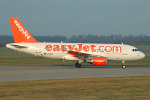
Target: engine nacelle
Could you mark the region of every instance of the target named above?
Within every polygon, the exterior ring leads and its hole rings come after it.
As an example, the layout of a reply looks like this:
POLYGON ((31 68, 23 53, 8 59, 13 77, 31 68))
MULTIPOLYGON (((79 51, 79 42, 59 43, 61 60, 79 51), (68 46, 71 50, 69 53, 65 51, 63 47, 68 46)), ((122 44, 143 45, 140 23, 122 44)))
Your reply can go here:
POLYGON ((105 66, 107 62, 107 58, 105 57, 92 57, 91 63, 96 66, 105 66))

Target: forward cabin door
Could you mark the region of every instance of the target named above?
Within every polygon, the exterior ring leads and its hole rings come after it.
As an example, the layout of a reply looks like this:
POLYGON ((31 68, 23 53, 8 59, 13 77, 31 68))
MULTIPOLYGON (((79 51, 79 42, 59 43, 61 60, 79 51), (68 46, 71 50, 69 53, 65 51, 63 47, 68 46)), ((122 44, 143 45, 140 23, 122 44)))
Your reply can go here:
POLYGON ((36 47, 36 53, 41 53, 41 44, 37 44, 36 47))
POLYGON ((122 45, 122 55, 127 55, 127 46, 126 45, 122 45))

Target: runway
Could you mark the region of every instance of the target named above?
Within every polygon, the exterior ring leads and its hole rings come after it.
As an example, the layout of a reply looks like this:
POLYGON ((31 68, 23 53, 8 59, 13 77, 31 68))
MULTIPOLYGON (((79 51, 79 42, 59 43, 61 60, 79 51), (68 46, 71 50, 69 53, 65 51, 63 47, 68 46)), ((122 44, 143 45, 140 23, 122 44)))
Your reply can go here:
POLYGON ((139 67, 133 66, 127 66, 127 68, 126 69, 122 69, 121 66, 108 66, 102 67, 88 66, 84 66, 81 68, 76 68, 73 66, 2 66, 1 64, 0 69, 0 81, 14 81, 31 80, 36 80, 53 79, 61 79, 78 78, 84 78, 101 77, 113 77, 130 76, 137 76, 150 75, 150 66, 142 67, 144 66, 137 66, 139 67))

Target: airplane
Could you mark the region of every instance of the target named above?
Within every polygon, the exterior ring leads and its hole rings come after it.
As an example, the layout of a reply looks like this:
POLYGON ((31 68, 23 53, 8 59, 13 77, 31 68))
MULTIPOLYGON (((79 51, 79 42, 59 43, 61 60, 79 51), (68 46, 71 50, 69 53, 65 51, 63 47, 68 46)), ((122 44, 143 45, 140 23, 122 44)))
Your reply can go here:
POLYGON ((108 60, 115 61, 122 61, 122 68, 126 68, 125 61, 137 60, 142 59, 145 57, 145 54, 140 51, 135 47, 130 45, 123 44, 111 44, 85 43, 66 43, 60 42, 62 43, 48 42, 40 42, 35 39, 34 38, 27 30, 23 25, 18 19, 17 17, 9 17, 11 27, 13 35, 14 41, 14 43, 12 43, 6 44, 6 47, 12 49, 17 50, 15 51, 23 52, 37 56, 38 56, 55 59, 70 60, 74 60, 78 62, 76 64, 75 62, 75 67, 80 68, 81 68, 81 63, 84 62, 92 64, 96 66, 106 66, 106 64, 108 60))

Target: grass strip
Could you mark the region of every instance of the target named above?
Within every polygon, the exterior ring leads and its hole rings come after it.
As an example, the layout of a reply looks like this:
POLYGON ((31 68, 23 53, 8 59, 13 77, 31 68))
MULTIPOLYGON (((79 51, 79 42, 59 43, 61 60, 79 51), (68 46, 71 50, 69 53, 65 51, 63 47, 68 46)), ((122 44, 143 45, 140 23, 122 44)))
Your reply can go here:
POLYGON ((47 80, 28 81, 24 81, 4 82, 0 82, 0 100, 34 100, 32 99, 41 100, 68 100, 110 100, 108 99, 115 100, 149 100, 150 96, 150 80, 150 76, 137 76, 135 77, 118 77, 98 78, 93 78, 73 79, 67 79, 47 80))

